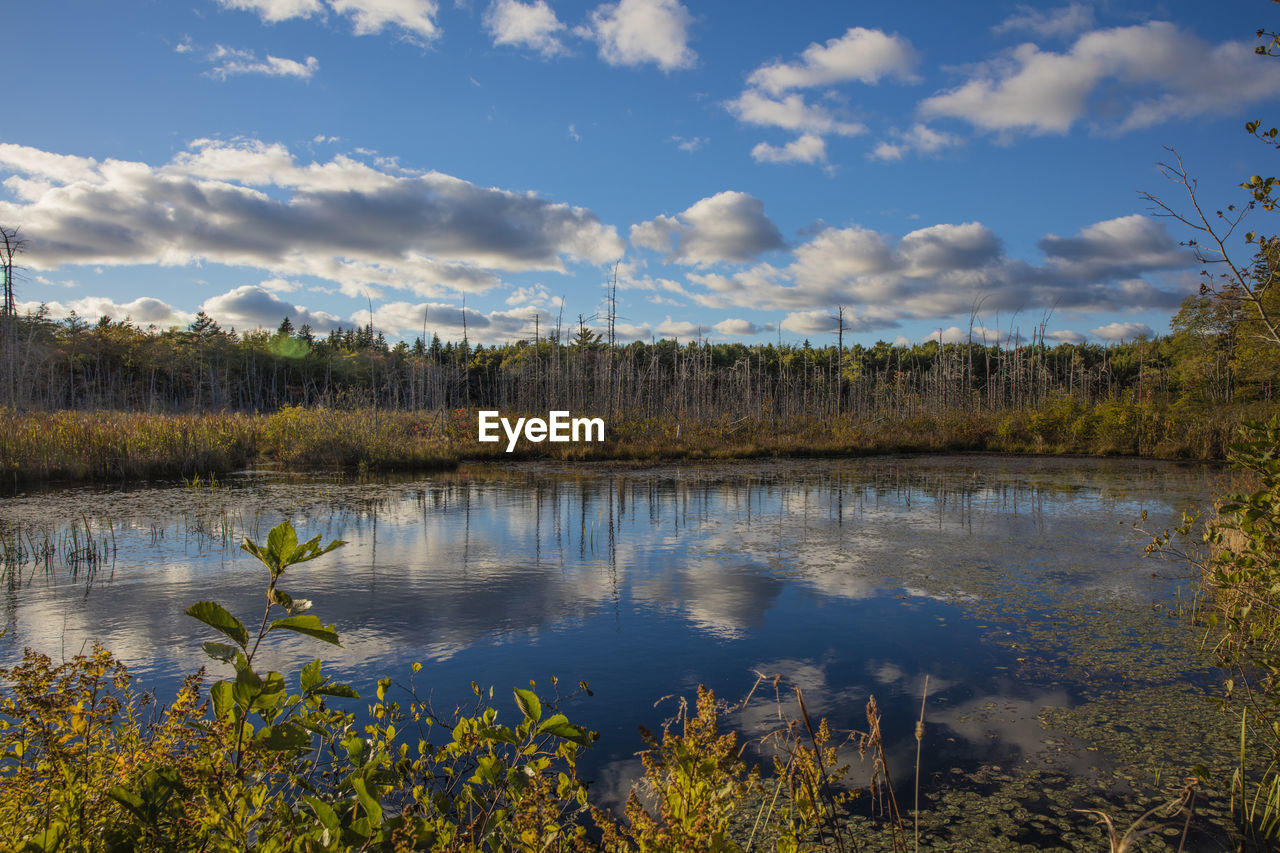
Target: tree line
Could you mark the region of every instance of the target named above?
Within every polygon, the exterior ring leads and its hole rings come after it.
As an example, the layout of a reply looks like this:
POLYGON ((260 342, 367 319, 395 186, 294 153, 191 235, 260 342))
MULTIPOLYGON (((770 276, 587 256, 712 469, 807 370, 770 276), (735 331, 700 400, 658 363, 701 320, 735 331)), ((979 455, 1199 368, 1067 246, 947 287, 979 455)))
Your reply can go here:
POLYGON ((1111 345, 1052 343, 1040 326, 1022 346, 995 346, 976 342, 848 345, 844 341, 754 344, 669 340, 612 344, 581 322, 573 336, 543 336, 489 346, 433 337, 391 343, 371 325, 317 333, 284 320, 276 331, 225 329, 202 312, 189 327, 159 330, 105 317, 92 324, 75 316, 57 321, 43 311, 23 316, 7 310, 0 323, 0 352, 5 360, 0 404, 19 410, 102 409, 160 412, 273 411, 285 406, 434 410, 481 407, 527 412, 563 409, 596 415, 768 418, 847 415, 868 418, 948 411, 993 411, 1036 407, 1063 395, 1091 404, 1104 400, 1137 399, 1202 406, 1276 399, 1280 355, 1252 330, 1252 314, 1228 293, 1202 293, 1188 298, 1174 320, 1172 334, 1111 345))

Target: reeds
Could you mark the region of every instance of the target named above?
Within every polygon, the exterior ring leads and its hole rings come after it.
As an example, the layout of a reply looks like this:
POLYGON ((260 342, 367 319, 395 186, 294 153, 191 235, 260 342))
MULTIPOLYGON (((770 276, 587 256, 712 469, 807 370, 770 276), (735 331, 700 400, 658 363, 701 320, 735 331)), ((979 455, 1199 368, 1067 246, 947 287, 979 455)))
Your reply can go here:
POLYGON ((731 417, 727 415, 647 417, 622 409, 606 420, 606 441, 597 443, 520 443, 508 454, 505 442, 479 443, 476 410, 420 411, 287 407, 270 414, 221 413, 173 415, 120 412, 16 412, 0 408, 0 489, 30 482, 64 481, 121 482, 164 478, 212 488, 218 476, 253 465, 286 470, 427 471, 453 468, 461 460, 555 459, 565 461, 610 460, 629 462, 855 455, 902 452, 986 451, 1104 455, 1122 454, 1173 458, 1220 459, 1240 412, 1208 414, 1145 404, 1088 406, 1063 399, 1034 409, 980 412, 957 410, 899 416, 815 415, 731 417))

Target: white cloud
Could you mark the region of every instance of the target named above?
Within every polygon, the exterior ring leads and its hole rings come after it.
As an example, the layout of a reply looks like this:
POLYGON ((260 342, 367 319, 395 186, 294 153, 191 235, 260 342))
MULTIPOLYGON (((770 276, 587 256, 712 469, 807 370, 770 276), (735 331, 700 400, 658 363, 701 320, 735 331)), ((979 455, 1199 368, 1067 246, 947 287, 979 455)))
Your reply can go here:
POLYGON ((1008 257, 998 236, 981 223, 941 224, 918 229, 896 239, 865 228, 825 228, 794 250, 792 263, 786 267, 761 263, 734 273, 702 272, 687 274, 686 297, 707 308, 790 311, 783 327, 796 333, 814 334, 833 327, 828 317, 836 306, 846 306, 846 328, 854 332, 890 328, 907 321, 967 319, 976 306, 999 313, 1059 309, 1080 313, 1123 310, 1172 310, 1186 294, 1181 288, 1160 287, 1145 277, 1191 265, 1189 256, 1179 251, 1162 225, 1142 217, 1124 217, 1091 225, 1072 238, 1049 236, 1042 241, 1047 261, 1039 265, 1008 257), (1117 249, 1126 240, 1133 251, 1127 255, 1117 249))
POLYGON ((314 276, 334 281, 350 296, 378 286, 410 289, 427 296, 446 290, 480 291, 497 285, 499 272, 564 269, 566 259, 598 264, 619 258, 625 246, 613 227, 602 224, 592 212, 524 193, 481 187, 441 173, 376 168, 339 155, 325 163, 298 164, 284 145, 200 140, 165 165, 62 157, 22 146, 0 145, 0 170, 44 177, 49 186, 37 196, 0 202, 0 221, 20 221, 32 242, 26 262, 35 269, 51 269, 64 264, 142 264, 181 265, 200 261, 256 267, 277 276, 314 276))
POLYGON ((813 42, 803 51, 798 61, 793 63, 776 62, 759 68, 748 77, 748 85, 776 95, 792 89, 813 87, 852 81, 873 84, 888 76, 906 80, 913 79, 912 70, 918 60, 918 55, 907 39, 878 30, 852 27, 841 37, 828 40, 823 46, 813 42))
POLYGON ((756 162, 780 163, 822 163, 826 161, 826 147, 824 138, 811 134, 806 134, 778 148, 762 141, 753 147, 751 154, 756 162))
POLYGON ((506 305, 515 307, 548 306, 553 305, 553 297, 544 285, 538 284, 528 287, 520 287, 516 289, 504 300, 506 305))
POLYGON ((750 260, 767 251, 785 248, 785 243, 777 227, 768 217, 760 200, 742 192, 726 191, 699 201, 675 217, 661 216, 647 222, 632 226, 630 233, 632 244, 667 253, 666 260, 702 266, 723 262, 741 263, 750 260), (678 243, 673 250, 673 241, 678 243))
POLYGON ((870 156, 874 159, 885 161, 900 161, 909 151, 924 155, 931 155, 963 143, 959 136, 943 131, 939 131, 921 123, 915 123, 909 131, 894 131, 893 136, 896 141, 891 143, 887 141, 879 143, 870 156))
MULTIPOLYGON (((377 306, 373 313, 374 329, 390 336, 421 336, 425 325, 426 337, 437 334, 444 340, 462 340, 464 333, 472 343, 500 343, 532 337, 535 328, 533 313, 527 310, 482 312, 445 303, 413 303, 398 301, 377 306)), ((350 324, 361 326, 368 324, 370 317, 368 310, 360 310, 350 316, 350 324)), ((549 331, 555 319, 549 312, 538 312, 542 329, 549 331)))
POLYGON ((962 327, 953 325, 945 329, 934 330, 922 340, 929 341, 940 341, 944 343, 964 343, 968 342, 977 343, 985 346, 998 345, 1004 346, 1017 345, 1022 338, 1015 332, 1003 331, 980 325, 962 327))
POLYGON ((1174 119, 1231 114, 1247 105, 1280 96, 1280 66, 1257 63, 1251 44, 1240 41, 1211 44, 1166 22, 1156 21, 1137 26, 1099 30, 1082 35, 1066 53, 1045 52, 1031 42, 1016 47, 1004 61, 986 64, 974 78, 954 89, 928 98, 919 106, 922 116, 960 118, 985 131, 1004 132, 1018 130, 1038 134, 1062 134, 1090 114, 1122 116, 1119 121, 1099 126, 1112 132, 1124 132, 1174 119))
POLYGON ((671 141, 676 143, 677 147, 681 150, 692 153, 697 151, 704 147, 710 140, 704 137, 695 137, 687 139, 680 136, 672 136, 671 141))
POLYGON ((293 292, 299 290, 301 286, 295 282, 291 282, 281 278, 271 278, 263 281, 259 283, 258 287, 276 293, 293 292))
POLYGON ((222 8, 249 11, 257 14, 264 22, 273 23, 297 17, 310 17, 324 12, 324 7, 320 0, 216 0, 222 8))
POLYGON ((1095 277, 1100 272, 1115 276, 1133 274, 1145 270, 1182 268, 1193 262, 1193 255, 1176 241, 1161 224, 1146 216, 1135 214, 1094 224, 1082 229, 1077 237, 1065 238, 1050 234, 1042 238, 1038 245, 1048 258, 1051 265, 1067 274, 1083 278, 1095 277))
POLYGON ((710 330, 707 326, 686 321, 675 321, 668 315, 663 322, 657 325, 656 331, 659 336, 668 338, 689 339, 705 337, 710 330))
POLYGON ((762 329, 752 322, 742 319, 730 318, 717 323, 713 326, 714 330, 723 335, 732 336, 746 336, 758 334, 762 329))
POLYGON ((1019 5, 1016 12, 992 28, 992 32, 999 34, 1020 30, 1029 31, 1045 37, 1066 37, 1088 29, 1094 24, 1094 14, 1092 8, 1080 3, 1073 2, 1066 6, 1051 10, 1045 10, 1027 6, 1019 5))
POLYGON ((688 68, 695 64, 698 55, 688 46, 688 28, 693 20, 687 9, 677 0, 621 0, 613 4, 603 4, 592 11, 589 26, 578 28, 577 33, 598 43, 600 57, 611 65, 636 66, 651 63, 666 71, 688 68))
POLYGON ((483 15, 482 21, 486 30, 493 38, 493 45, 508 45, 536 50, 544 56, 552 56, 565 52, 566 48, 558 36, 566 28, 544 0, 537 0, 533 3, 523 3, 518 0, 494 0, 483 15))
POLYGON ((353 19, 355 35, 376 34, 389 26, 398 27, 427 41, 434 39, 439 33, 435 20, 439 5, 433 0, 327 0, 335 12, 348 15, 353 19))
POLYGON ((810 134, 824 134, 833 133, 845 136, 852 136, 866 132, 866 126, 860 123, 838 119, 823 107, 807 104, 801 94, 793 93, 776 100, 756 90, 748 89, 736 99, 726 102, 725 107, 740 121, 758 126, 775 127, 810 134))
POLYGON ((73 312, 80 318, 94 322, 105 316, 117 321, 129 320, 140 327, 155 326, 159 329, 188 325, 194 321, 194 315, 174 308, 161 300, 150 297, 141 297, 126 303, 119 303, 108 297, 88 296, 64 304, 58 301, 44 302, 19 302, 16 306, 20 314, 36 313, 43 306, 51 318, 65 319, 73 312))
MULTIPOLYGON (((867 132, 866 125, 845 116, 837 116, 825 107, 808 103, 803 95, 795 90, 855 81, 873 84, 886 77, 914 80, 912 69, 918 60, 918 55, 908 40, 876 30, 852 26, 842 37, 829 39, 825 44, 811 43, 794 63, 776 62, 759 67, 748 76, 746 88, 735 98, 724 103, 725 108, 741 121, 759 126, 783 128, 802 135, 781 147, 764 142, 757 143, 751 154, 757 162, 783 163, 826 163, 825 136, 831 134, 851 136, 867 132)), ((903 155, 887 143, 877 149, 883 159, 899 159, 903 155)))
POLYGON ((245 330, 261 328, 276 329, 287 316, 296 329, 308 324, 317 331, 327 331, 339 325, 341 318, 327 312, 315 311, 287 302, 260 286, 245 285, 205 300, 200 307, 204 312, 224 326, 245 330))
POLYGON ((1153 330, 1145 324, 1136 322, 1114 322, 1091 330, 1090 334, 1108 341, 1132 340, 1141 337, 1149 338, 1153 336, 1153 330))
POLYGON ((1079 345, 1077 344, 1083 344, 1086 340, 1085 336, 1077 332, 1068 330, 1059 330, 1046 333, 1045 337, 1050 340, 1060 343, 1079 345))
POLYGON ((318 60, 313 56, 309 56, 302 62, 268 55, 264 60, 259 60, 252 51, 232 49, 219 45, 208 55, 208 60, 215 65, 205 74, 224 81, 231 76, 254 74, 279 77, 293 77, 309 81, 319 68, 318 60))
POLYGON ((9 143, 0 143, 0 163, 9 171, 29 175, 59 183, 68 183, 82 181, 91 181, 96 178, 100 165, 96 159, 69 155, 61 155, 26 146, 9 143))
POLYGON ((294 18, 308 18, 314 15, 324 16, 327 9, 352 19, 354 33, 358 35, 375 34, 390 26, 399 28, 421 41, 431 41, 440 34, 435 20, 439 8, 436 0, 327 0, 323 3, 319 0, 216 0, 223 8, 248 11, 258 14, 264 22, 273 23, 294 18))

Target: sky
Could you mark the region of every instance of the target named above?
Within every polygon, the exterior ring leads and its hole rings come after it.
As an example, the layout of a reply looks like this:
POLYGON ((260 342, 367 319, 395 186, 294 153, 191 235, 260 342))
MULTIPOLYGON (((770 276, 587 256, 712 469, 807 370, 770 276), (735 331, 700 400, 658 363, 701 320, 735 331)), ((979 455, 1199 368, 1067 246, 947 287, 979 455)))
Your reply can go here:
MULTIPOLYGON (((1043 328, 1051 341, 1107 343, 1168 332, 1171 315, 1200 282, 1187 227, 1154 213, 1145 191, 1189 212, 1187 192, 1160 172, 1177 153, 1208 212, 1248 200, 1238 185, 1252 174, 1274 174, 1276 152, 1245 133, 1246 120, 1280 124, 1280 59, 1254 55, 1257 29, 1280 29, 1280 8, 1268 2, 871 3, 762 0, 533 0, 43 0, 6 9, 4 57, 10 83, 0 122, 0 222, 27 240, 15 286, 20 308, 94 320, 105 315, 160 329, 189 324, 201 309, 226 327, 275 329, 284 317, 319 332, 370 322, 391 341, 424 335, 494 344, 585 323, 603 331, 615 281, 617 338, 833 343, 842 307, 846 344, 974 338, 992 343, 1043 328)), ((1248 227, 1271 234, 1270 214, 1254 211, 1248 227)))

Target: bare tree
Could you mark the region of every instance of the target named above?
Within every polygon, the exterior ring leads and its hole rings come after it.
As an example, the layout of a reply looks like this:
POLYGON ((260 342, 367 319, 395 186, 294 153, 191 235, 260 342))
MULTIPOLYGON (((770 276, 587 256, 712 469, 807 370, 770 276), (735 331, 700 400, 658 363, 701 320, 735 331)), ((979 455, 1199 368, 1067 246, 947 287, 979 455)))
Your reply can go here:
MULTIPOLYGON (((1280 320, 1268 304, 1267 295, 1280 277, 1274 261, 1280 253, 1280 238, 1259 236, 1252 232, 1244 234, 1245 242, 1258 245, 1259 251, 1252 262, 1243 264, 1232 258, 1229 251, 1229 242, 1257 203, 1256 198, 1239 207, 1231 205, 1208 216, 1201 204, 1196 180, 1189 176, 1180 157, 1174 149, 1167 148, 1174 161, 1157 164, 1165 178, 1182 187, 1188 198, 1190 211, 1183 211, 1149 192, 1141 192, 1140 197, 1149 202, 1155 215, 1173 218, 1202 236, 1185 241, 1201 264, 1225 266, 1225 271, 1215 275, 1205 269, 1200 293, 1235 298, 1243 302, 1262 324, 1261 338, 1280 347, 1280 320)), ((1256 175, 1246 186, 1263 182, 1256 175)))
POLYGON ((14 281, 16 270, 15 257, 25 249, 27 241, 19 236, 19 229, 0 226, 0 272, 3 276, 3 305, 0 309, 0 356, 4 361, 4 403, 10 406, 17 406, 17 354, 18 335, 17 314, 14 281))
POLYGON ((14 290, 14 278, 16 270, 14 258, 26 248, 27 241, 19 236, 19 229, 0 226, 0 272, 3 276, 4 291, 3 296, 3 306, 0 312, 3 316, 10 317, 16 316, 16 302, 14 290))

